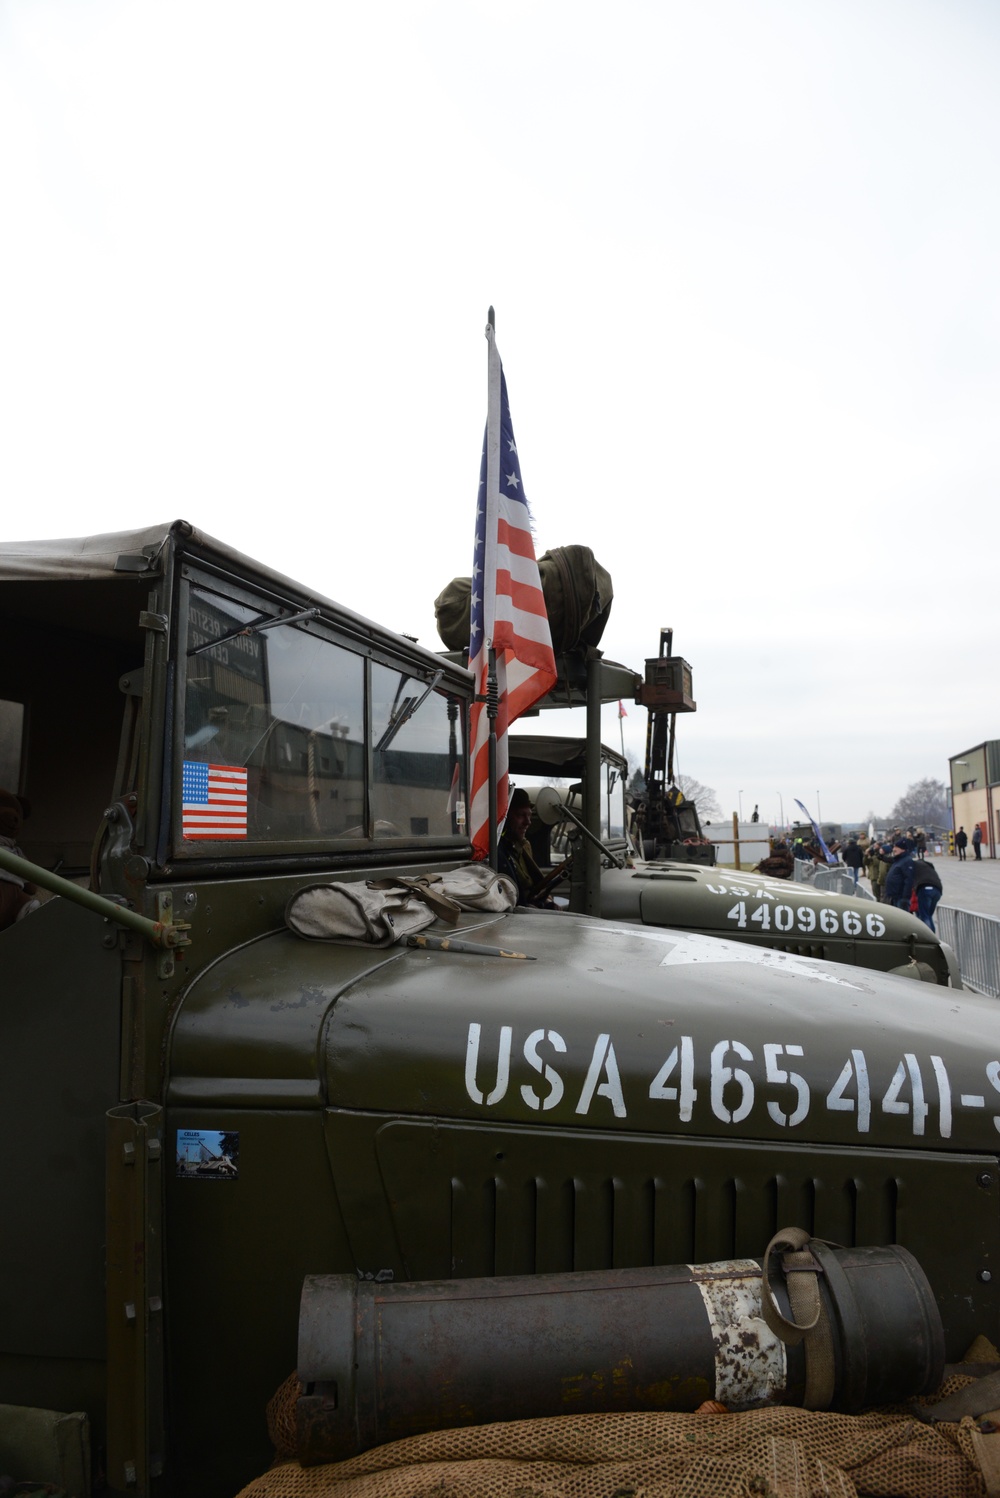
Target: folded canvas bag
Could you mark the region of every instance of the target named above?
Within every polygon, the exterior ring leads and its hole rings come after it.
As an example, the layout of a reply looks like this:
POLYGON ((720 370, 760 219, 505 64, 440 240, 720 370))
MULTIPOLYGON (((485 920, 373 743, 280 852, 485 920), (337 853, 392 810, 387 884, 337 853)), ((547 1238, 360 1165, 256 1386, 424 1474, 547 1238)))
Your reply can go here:
POLYGON ((310 939, 347 942, 356 944, 386 947, 432 924, 436 918, 434 910, 411 891, 404 888, 376 889, 361 881, 328 883, 310 886, 291 898, 285 912, 286 925, 297 934, 310 939))
POLYGON ((499 912, 515 908, 517 895, 513 881, 496 873, 486 864, 471 863, 444 874, 374 881, 332 882, 310 886, 291 897, 285 912, 286 925, 297 934, 306 938, 386 947, 428 927, 438 918, 454 925, 461 910, 499 912))
POLYGON ((439 875, 429 876, 429 882, 444 895, 457 903, 461 910, 470 911, 501 912, 515 909, 517 902, 517 886, 509 876, 497 874, 486 862, 471 862, 439 875))

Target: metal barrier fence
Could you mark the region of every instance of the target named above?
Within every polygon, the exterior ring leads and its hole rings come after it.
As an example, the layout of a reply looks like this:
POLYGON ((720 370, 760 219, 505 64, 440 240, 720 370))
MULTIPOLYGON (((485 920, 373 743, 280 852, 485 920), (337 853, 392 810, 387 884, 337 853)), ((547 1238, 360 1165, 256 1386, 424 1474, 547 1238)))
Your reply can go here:
POLYGON ((962 980, 978 991, 995 998, 1000 997, 1000 918, 993 917, 939 904, 934 913, 935 922, 940 935, 955 951, 959 962, 962 980))
POLYGON ((797 882, 813 884, 815 888, 838 894, 854 896, 863 899, 874 899, 872 893, 860 884, 855 884, 852 872, 848 869, 841 866, 828 866, 818 865, 809 860, 794 859, 794 878, 797 882))

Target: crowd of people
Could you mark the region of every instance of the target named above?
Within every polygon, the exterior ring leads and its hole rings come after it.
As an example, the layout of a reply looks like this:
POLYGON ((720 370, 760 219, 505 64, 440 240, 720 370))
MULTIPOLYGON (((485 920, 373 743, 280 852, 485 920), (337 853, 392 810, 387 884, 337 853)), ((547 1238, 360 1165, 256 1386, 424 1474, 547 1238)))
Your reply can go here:
POLYGON ((756 866, 758 872, 775 877, 792 878, 795 858, 826 865, 828 852, 850 870, 856 888, 862 869, 868 875, 875 899, 911 911, 935 931, 933 914, 942 894, 941 879, 936 867, 927 857, 927 838, 923 829, 914 827, 905 830, 895 827, 885 839, 871 839, 865 834, 851 835, 845 844, 834 840, 824 852, 818 841, 797 838, 790 844, 783 839, 774 840, 769 857, 756 866))
POLYGON ((869 841, 862 854, 862 860, 876 899, 913 912, 934 931, 933 913, 941 897, 942 887, 940 876, 932 862, 926 858, 926 838, 918 831, 915 836, 896 828, 885 841, 869 841))

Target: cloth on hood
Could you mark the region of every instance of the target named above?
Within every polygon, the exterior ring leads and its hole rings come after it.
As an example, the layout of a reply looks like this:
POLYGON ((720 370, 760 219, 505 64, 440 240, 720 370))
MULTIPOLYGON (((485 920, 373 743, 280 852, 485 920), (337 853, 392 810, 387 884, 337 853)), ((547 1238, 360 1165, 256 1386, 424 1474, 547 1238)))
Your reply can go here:
POLYGON ((461 911, 503 912, 515 909, 516 885, 484 864, 472 863, 441 874, 412 878, 324 883, 306 887, 290 898, 285 914, 286 925, 297 935, 315 940, 341 941, 349 944, 384 947, 403 941, 440 918, 453 924, 461 911))

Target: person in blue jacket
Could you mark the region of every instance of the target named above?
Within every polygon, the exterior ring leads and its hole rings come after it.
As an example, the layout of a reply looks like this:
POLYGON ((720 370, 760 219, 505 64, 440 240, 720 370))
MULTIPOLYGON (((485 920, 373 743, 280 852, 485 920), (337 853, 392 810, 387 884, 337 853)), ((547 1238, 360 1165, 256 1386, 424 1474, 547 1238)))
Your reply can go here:
POLYGON ((908 910, 913 886, 914 872, 913 843, 908 837, 900 836, 895 840, 892 851, 893 859, 886 878, 883 897, 886 903, 908 910))

